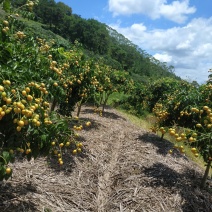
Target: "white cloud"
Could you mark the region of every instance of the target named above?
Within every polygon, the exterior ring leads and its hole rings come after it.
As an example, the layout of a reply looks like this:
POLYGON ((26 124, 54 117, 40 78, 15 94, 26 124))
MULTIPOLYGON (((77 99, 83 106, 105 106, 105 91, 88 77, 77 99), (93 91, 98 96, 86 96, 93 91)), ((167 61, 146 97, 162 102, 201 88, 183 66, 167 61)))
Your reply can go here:
POLYGON ((183 23, 187 20, 187 15, 194 13, 195 13, 196 9, 195 7, 189 7, 189 0, 179 1, 173 1, 170 5, 169 3, 168 5, 166 0, 109 0, 109 11, 113 13, 114 16, 121 15, 142 14, 146 15, 153 19, 156 19, 162 17, 168 19, 177 23, 183 23))
POLYGON ((189 2, 190 1, 186 0, 181 2, 177 1, 173 1, 172 4, 169 5, 165 4, 160 5, 160 12, 161 16, 163 16, 168 19, 177 23, 184 23, 186 21, 187 17, 186 15, 192 14, 195 13, 196 9, 193 7, 189 7, 189 2))
POLYGON ((153 57, 162 62, 167 62, 167 63, 172 61, 172 56, 169 55, 165 53, 159 54, 161 53, 157 53, 153 55, 153 57))
POLYGON ((115 29, 141 48, 154 55, 158 59, 162 62, 166 62, 171 65, 175 65, 175 73, 183 78, 190 78, 196 80, 200 83, 202 83, 207 80, 208 72, 209 69, 212 68, 212 40, 211 42, 212 34, 212 17, 208 19, 198 18, 194 19, 189 23, 182 27, 175 27, 168 29, 163 30, 159 29, 150 30, 142 23, 138 24, 138 23, 132 25, 124 28, 119 25, 110 25, 115 29))

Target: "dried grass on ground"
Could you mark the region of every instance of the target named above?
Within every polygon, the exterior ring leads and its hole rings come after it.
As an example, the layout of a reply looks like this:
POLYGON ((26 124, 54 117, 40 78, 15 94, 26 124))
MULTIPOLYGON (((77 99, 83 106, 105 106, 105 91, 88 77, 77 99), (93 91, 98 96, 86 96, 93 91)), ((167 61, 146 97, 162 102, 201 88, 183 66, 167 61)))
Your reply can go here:
POLYGON ((18 161, 13 165, 14 169, 13 179, 0 184, 0 211, 15 212, 23 211, 32 212, 40 211, 65 212, 134 212, 151 211, 162 212, 160 211, 175 212, 182 211, 207 212, 212 211, 212 195, 206 190, 200 190, 198 185, 200 181, 203 171, 185 157, 177 152, 172 155, 167 154, 172 144, 165 140, 161 141, 157 136, 151 133, 137 127, 123 117, 114 109, 107 108, 103 118, 93 113, 92 107, 84 107, 81 114, 81 118, 92 121, 92 126, 82 131, 80 139, 84 145, 84 150, 82 154, 76 157, 72 157, 68 152, 65 156, 64 166, 59 167, 55 159, 39 158, 34 161, 29 162, 25 161, 18 161))

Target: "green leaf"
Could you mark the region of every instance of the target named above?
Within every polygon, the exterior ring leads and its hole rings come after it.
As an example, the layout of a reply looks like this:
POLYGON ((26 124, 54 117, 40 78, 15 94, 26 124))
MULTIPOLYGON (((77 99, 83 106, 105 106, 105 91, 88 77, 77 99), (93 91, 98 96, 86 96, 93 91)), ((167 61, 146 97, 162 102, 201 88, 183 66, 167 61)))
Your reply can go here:
POLYGON ((46 140, 48 136, 44 134, 44 135, 41 136, 41 140, 43 141, 47 141, 46 140))
POLYGON ((10 156, 9 152, 4 151, 2 155, 5 160, 7 163, 8 164, 10 160, 10 156))
POLYGON ((4 0, 3 5, 3 9, 7 12, 11 11, 10 10, 10 0, 4 0))

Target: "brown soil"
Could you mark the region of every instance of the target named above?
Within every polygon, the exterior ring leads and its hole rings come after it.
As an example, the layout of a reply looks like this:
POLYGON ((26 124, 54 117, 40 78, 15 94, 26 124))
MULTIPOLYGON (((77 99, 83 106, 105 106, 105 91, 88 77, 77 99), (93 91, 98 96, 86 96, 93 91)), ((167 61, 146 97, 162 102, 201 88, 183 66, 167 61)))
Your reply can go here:
POLYGON ((67 153, 64 160, 64 165, 60 168, 55 159, 41 158, 28 162, 24 160, 16 162, 13 166, 14 171, 13 178, 0 184, 0 211, 15 212, 23 211, 30 212, 42 211, 49 212, 90 212, 139 212, 160 211, 174 212, 182 211, 207 212, 212 211, 212 195, 209 191, 209 189, 201 190, 199 186, 200 179, 203 175, 203 171, 187 158, 176 151, 171 155, 167 154, 168 150, 172 147, 172 144, 165 140, 161 141, 159 137, 134 125, 128 120, 124 118, 114 109, 107 108, 103 117, 93 113, 92 107, 84 107, 81 114, 81 118, 92 122, 92 126, 80 132, 80 139, 84 145, 84 149, 81 155, 74 157, 67 153))

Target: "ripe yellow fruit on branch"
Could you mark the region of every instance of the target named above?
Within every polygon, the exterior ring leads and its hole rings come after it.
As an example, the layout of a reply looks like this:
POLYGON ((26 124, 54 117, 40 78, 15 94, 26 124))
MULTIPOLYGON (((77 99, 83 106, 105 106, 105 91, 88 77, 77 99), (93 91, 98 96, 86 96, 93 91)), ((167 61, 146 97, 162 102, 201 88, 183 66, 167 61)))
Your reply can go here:
POLYGON ((8 167, 8 169, 7 167, 5 171, 7 172, 5 173, 9 175, 11 172, 12 171, 11 168, 8 167))
POLYGON ((59 145, 61 149, 64 145, 64 143, 61 143, 59 145))
POLYGON ((191 148, 191 151, 194 153, 198 152, 197 151, 197 149, 195 148, 191 148))
POLYGON ((28 101, 32 101, 33 99, 33 97, 31 95, 27 95, 27 99, 28 101))
POLYGON ((6 20, 4 20, 3 23, 4 26, 9 26, 9 22, 6 20))
POLYGON ((210 108, 207 106, 203 106, 203 110, 208 110, 210 108))
POLYGON ((85 125, 88 127, 91 126, 91 122, 89 121, 87 122, 86 123, 85 125))
POLYGON ((199 123, 195 125, 197 126, 196 127, 200 128, 201 127, 203 126, 199 123))
POLYGON ((0 85, 0 92, 4 91, 4 87, 0 85))
POLYGON ((28 87, 26 87, 25 90, 28 94, 30 92, 30 88, 28 87))
POLYGON ((18 125, 16 129, 19 133, 21 131, 21 127, 19 126, 18 125))
POLYGON ((71 152, 74 154, 78 153, 77 152, 77 150, 75 149, 71 152))
POLYGON ((17 122, 18 124, 18 126, 23 127, 24 125, 24 121, 21 120, 17 122))
POLYGON ((11 84, 12 83, 8 80, 3 80, 3 84, 6 85, 10 86, 11 84))

